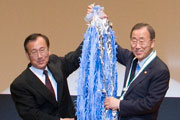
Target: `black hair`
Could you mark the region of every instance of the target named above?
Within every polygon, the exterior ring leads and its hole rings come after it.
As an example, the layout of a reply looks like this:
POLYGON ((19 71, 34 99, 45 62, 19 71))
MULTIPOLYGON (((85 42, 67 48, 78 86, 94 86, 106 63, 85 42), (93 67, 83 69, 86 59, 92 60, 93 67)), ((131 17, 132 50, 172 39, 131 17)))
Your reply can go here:
POLYGON ((150 35, 150 39, 152 40, 155 39, 155 30, 152 28, 153 27, 146 23, 137 23, 136 26, 135 24, 131 30, 130 35, 130 39, 132 36, 132 32, 135 30, 137 30, 143 27, 146 27, 150 35))
POLYGON ((48 49, 50 45, 48 37, 40 33, 34 33, 30 35, 25 39, 24 44, 24 48, 26 52, 28 52, 27 45, 30 41, 34 41, 39 37, 41 37, 45 39, 48 49))

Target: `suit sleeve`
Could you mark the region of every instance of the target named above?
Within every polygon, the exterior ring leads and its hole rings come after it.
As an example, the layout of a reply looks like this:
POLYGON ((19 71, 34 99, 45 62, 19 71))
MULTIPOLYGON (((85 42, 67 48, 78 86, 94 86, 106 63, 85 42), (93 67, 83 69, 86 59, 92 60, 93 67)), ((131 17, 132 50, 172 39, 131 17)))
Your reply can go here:
MULTIPOLYGON (((128 97, 120 102, 120 115, 123 116, 127 116, 140 115, 152 113, 158 110, 163 99, 169 86, 169 81, 170 75, 168 69, 163 70, 158 72, 157 71, 155 72, 154 73, 150 79, 149 87, 148 88, 147 93, 144 93, 145 95, 140 96, 140 92, 144 92, 146 90, 140 89, 138 90, 140 91, 133 90, 137 92, 135 94, 131 94, 131 97, 128 97), (139 94, 139 98, 137 98, 137 94, 139 94)), ((146 80, 145 78, 144 80, 146 80)))
POLYGON ((123 65, 126 66, 129 60, 129 58, 132 58, 130 56, 134 55, 131 53, 133 52, 131 52, 127 49, 125 49, 120 46, 116 43, 117 47, 116 52, 117 50, 117 56, 116 54, 117 60, 118 62, 123 65))
POLYGON ((65 77, 67 77, 74 71, 79 67, 80 62, 80 58, 82 51, 82 46, 83 42, 82 42, 75 51, 69 52, 68 55, 67 53, 63 59, 63 70, 65 77))
POLYGON ((37 106, 34 100, 33 95, 32 95, 27 91, 25 89, 26 85, 25 87, 22 83, 21 85, 11 84, 10 88, 11 92, 11 95, 14 101, 19 114, 23 119, 24 120, 58 120, 60 119, 56 116, 52 116, 44 112, 39 109, 40 106, 37 106))

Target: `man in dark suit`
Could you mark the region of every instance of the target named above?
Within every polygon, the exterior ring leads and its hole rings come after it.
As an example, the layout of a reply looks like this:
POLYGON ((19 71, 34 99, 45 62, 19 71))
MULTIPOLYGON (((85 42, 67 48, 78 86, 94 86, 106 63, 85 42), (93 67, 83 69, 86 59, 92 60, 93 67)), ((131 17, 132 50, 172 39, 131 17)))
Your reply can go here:
POLYGON ((133 27, 131 31, 130 36, 131 51, 122 48, 118 45, 117 52, 117 60, 126 67, 125 75, 125 79, 123 91, 120 100, 112 97, 107 97, 104 102, 106 109, 118 110, 119 114, 119 119, 122 120, 156 120, 157 118, 159 108, 162 101, 168 89, 169 84, 170 74, 168 69, 165 63, 156 55, 156 51, 154 50, 155 38, 155 32, 153 28, 149 25, 145 23, 138 23, 133 27))
POLYGON ((81 54, 81 45, 73 52, 71 52, 64 57, 58 57, 55 55, 50 55, 49 46, 49 41, 46 36, 41 34, 36 33, 32 34, 25 39, 24 46, 27 56, 30 62, 28 66, 13 82, 10 87, 12 97, 16 106, 18 112, 21 117, 25 120, 65 120, 74 119, 75 115, 75 111, 74 108, 73 103, 70 96, 67 83, 67 77, 74 71, 79 67, 79 58, 81 54))

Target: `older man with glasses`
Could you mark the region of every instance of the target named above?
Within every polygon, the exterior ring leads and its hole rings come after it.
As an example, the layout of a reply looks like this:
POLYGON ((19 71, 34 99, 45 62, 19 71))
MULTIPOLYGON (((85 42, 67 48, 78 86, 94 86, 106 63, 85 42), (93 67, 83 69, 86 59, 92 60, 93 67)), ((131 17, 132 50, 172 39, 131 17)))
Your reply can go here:
POLYGON ((16 106, 17 110, 22 119, 25 120, 72 120, 75 116, 75 112, 74 108, 73 103, 70 96, 67 84, 67 77, 74 71, 79 67, 79 58, 81 54, 81 45, 73 52, 71 52, 64 57, 59 57, 55 55, 51 55, 49 48, 49 42, 48 38, 44 35, 37 33, 29 35, 24 42, 24 47, 26 55, 30 62, 28 66, 12 83, 10 88, 12 97, 16 106))
POLYGON ((170 74, 168 68, 164 62, 157 56, 154 48, 155 42, 155 32, 153 28, 149 24, 143 23, 137 23, 132 29, 130 35, 130 39, 131 51, 118 46, 117 51, 117 58, 118 62, 125 66, 126 66, 124 87, 120 99, 115 98, 111 97, 107 97, 104 103, 107 110, 108 109, 119 110, 119 119, 122 120, 157 120, 158 112, 161 103, 168 89, 169 85, 170 74))

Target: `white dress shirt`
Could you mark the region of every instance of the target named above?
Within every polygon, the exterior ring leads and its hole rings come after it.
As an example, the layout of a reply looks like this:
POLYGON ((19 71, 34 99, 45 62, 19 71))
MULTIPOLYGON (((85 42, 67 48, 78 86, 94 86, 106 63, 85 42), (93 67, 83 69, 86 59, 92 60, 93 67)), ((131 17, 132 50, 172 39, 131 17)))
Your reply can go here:
MULTIPOLYGON (((38 77, 41 82, 45 85, 45 75, 43 73, 44 70, 35 68, 34 66, 31 66, 29 69, 38 77)), ((52 74, 47 67, 44 69, 48 71, 48 75, 53 88, 55 94, 56 100, 57 102, 57 83, 53 76, 52 75, 52 74)))

